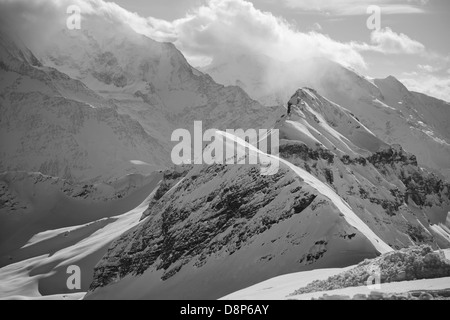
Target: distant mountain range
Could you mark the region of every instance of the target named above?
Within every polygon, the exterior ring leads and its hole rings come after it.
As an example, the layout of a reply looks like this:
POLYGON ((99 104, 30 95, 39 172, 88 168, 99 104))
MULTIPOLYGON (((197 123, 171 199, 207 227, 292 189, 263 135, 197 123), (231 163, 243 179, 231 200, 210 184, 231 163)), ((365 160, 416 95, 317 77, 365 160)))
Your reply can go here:
POLYGON ((301 60, 289 62, 277 61, 266 56, 239 56, 225 63, 215 62, 210 66, 202 69, 208 73, 218 82, 227 85, 239 85, 253 98, 265 105, 285 104, 296 90, 301 87, 309 87, 314 88, 328 99, 351 111, 360 121, 381 139, 390 144, 400 144, 407 151, 416 155, 421 165, 443 175, 446 179, 450 179, 450 119, 448 115, 450 108, 450 103, 418 93, 409 91, 402 83, 392 76, 385 79, 370 79, 359 74, 334 62, 324 59, 301 60))

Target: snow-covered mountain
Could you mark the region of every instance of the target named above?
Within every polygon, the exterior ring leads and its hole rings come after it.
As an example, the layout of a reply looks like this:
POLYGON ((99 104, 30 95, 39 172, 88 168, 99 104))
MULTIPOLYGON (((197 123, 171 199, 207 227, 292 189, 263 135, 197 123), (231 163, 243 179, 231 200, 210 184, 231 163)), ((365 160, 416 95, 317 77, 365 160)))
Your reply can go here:
POLYGON ((407 151, 417 156, 420 165, 431 169, 443 175, 448 179, 450 175, 450 136, 448 131, 450 118, 450 103, 409 91, 400 81, 393 77, 383 79, 369 80, 349 70, 333 64, 328 70, 326 75, 316 87, 319 90, 323 90, 325 96, 334 102, 344 106, 352 112, 373 132, 381 139, 391 144, 400 144, 407 151))
POLYGON ((217 84, 209 77, 191 67, 180 52, 171 44, 159 43, 125 28, 118 29, 114 24, 93 18, 91 27, 86 23, 82 31, 75 33, 63 30, 54 37, 54 45, 49 45, 44 52, 38 51, 38 58, 23 45, 19 46, 6 35, 2 35, 2 110, 3 114, 1 126, 2 160, 0 171, 36 171, 77 181, 116 178, 131 173, 148 173, 168 162, 172 144, 170 140, 173 130, 180 128, 193 129, 194 121, 203 121, 204 128, 268 128, 273 126, 273 119, 282 112, 283 108, 266 108, 249 98, 240 87, 226 87, 217 84), (111 30, 111 33, 96 33, 98 23, 103 23, 102 30, 111 30))
MULTIPOLYGON (((0 226, 0 298, 31 297, 66 294, 67 265, 80 265, 84 273, 81 291, 90 291, 85 298, 183 298, 219 298, 259 282, 284 274, 321 268, 343 268, 397 249, 425 243, 435 249, 450 247, 450 184, 424 167, 449 176, 449 104, 408 90, 394 78, 370 80, 333 62, 305 63, 308 71, 297 78, 295 64, 274 63, 269 57, 236 57, 233 65, 216 62, 210 74, 230 87, 218 84, 208 75, 193 68, 173 44, 157 42, 135 32, 124 23, 94 15, 84 15, 82 30, 62 30, 52 35, 44 47, 31 47, 2 33, 0 39, 0 170, 0 226), (279 157, 258 152, 262 157, 280 162, 280 170, 273 176, 262 176, 258 165, 199 165, 170 169, 171 133, 178 128, 193 129, 194 121, 203 121, 203 129, 279 129, 281 141, 279 157), (282 105, 288 101, 293 113, 288 117, 282 105), (279 106, 267 107, 249 97, 245 91, 265 104, 279 106), (317 89, 296 89, 303 85, 317 89)), ((238 149, 254 148, 236 138, 238 149)))
POLYGON ((172 43, 160 43, 136 33, 127 25, 94 16, 87 16, 83 23, 83 30, 75 31, 63 30, 56 35, 44 50, 40 50, 36 54, 43 63, 53 67, 81 81, 100 95, 108 99, 112 99, 119 107, 119 112, 129 115, 142 124, 146 131, 164 145, 168 143, 173 130, 180 128, 190 129, 195 121, 202 121, 205 128, 229 129, 236 128, 268 128, 273 124, 269 122, 280 109, 264 107, 250 98, 241 88, 236 86, 226 87, 218 84, 209 76, 190 66, 180 51, 172 43))
POLYGON ((36 172, 78 181, 99 180, 105 181, 114 178, 119 178, 131 173, 141 173, 148 174, 163 164, 164 148, 144 130, 140 124, 129 116, 118 113, 117 106, 92 91, 81 82, 73 79, 55 69, 43 66, 29 50, 22 48, 4 34, 0 37, 0 107, 2 116, 0 120, 0 172, 11 171, 25 171, 36 172), (131 162, 137 160, 145 161, 150 166, 137 166, 131 162))
POLYGON ((400 144, 407 151, 417 156, 420 165, 431 169, 450 179, 450 136, 449 132, 450 110, 450 103, 410 91, 399 81, 392 76, 385 79, 370 79, 360 75, 354 71, 326 59, 301 60, 284 63, 265 57, 254 57, 242 56, 225 63, 214 63, 203 70, 208 73, 219 83, 230 84, 237 84, 247 91, 251 97, 266 105, 273 105, 287 102, 292 92, 298 88, 305 86, 315 88, 325 97, 338 104, 350 110, 363 124, 384 141, 390 144, 400 144))
POLYGON ((290 101, 294 109, 290 118, 281 118, 277 125, 282 138, 280 170, 275 176, 261 177, 258 166, 199 166, 185 168, 168 175, 160 192, 156 192, 142 223, 114 242, 107 254, 97 266, 88 299, 117 298, 216 298, 277 275, 320 268, 335 268, 347 266, 385 252, 418 244, 428 244, 436 248, 449 248, 450 240, 448 212, 450 208, 450 185, 419 167, 415 156, 408 154, 399 146, 390 146, 380 140, 357 120, 351 112, 327 100, 311 89, 298 90, 290 101))

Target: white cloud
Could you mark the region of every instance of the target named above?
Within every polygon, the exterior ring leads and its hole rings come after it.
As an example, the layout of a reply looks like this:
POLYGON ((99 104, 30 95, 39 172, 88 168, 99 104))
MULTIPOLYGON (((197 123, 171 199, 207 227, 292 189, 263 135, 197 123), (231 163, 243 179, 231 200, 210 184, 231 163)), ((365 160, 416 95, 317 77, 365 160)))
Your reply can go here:
POLYGON ((411 72, 404 72, 401 74, 405 77, 415 77, 419 75, 419 73, 415 71, 411 72))
POLYGON ((377 5, 381 7, 383 14, 400 14, 423 13, 424 11, 422 6, 428 3, 428 0, 282 0, 284 5, 290 8, 298 9, 302 11, 309 11, 327 13, 331 13, 335 15, 365 15, 368 7, 372 5, 377 5))
POLYGON ((38 45, 51 38, 50 34, 64 28, 67 17, 66 10, 69 5, 79 5, 83 16, 97 15, 129 26, 139 33, 144 34, 156 40, 174 42, 192 64, 196 64, 229 55, 250 54, 259 54, 282 60, 307 59, 317 57, 325 57, 343 64, 361 68, 365 68, 365 61, 359 52, 353 48, 351 44, 338 42, 323 34, 316 32, 300 32, 293 26, 283 19, 256 9, 252 3, 242 0, 210 0, 204 5, 192 10, 183 18, 171 22, 152 18, 143 18, 122 8, 114 3, 101 0, 0 0, 0 20, 5 20, 27 40, 34 41, 38 45))
POLYGON ((377 30, 373 31, 371 35, 371 44, 366 44, 354 43, 353 46, 356 49, 362 51, 373 51, 382 53, 387 54, 420 54, 425 53, 426 49, 424 45, 421 43, 412 39, 408 36, 402 33, 399 34, 393 31, 389 28, 383 28, 385 29, 377 30))
MULTIPOLYGON (((21 17, 14 22, 16 29, 22 29, 22 34, 39 43, 48 37, 49 31, 64 26, 67 16, 65 11, 68 5, 75 4, 80 6, 84 15, 99 15, 130 26, 136 31, 156 40, 174 42, 193 64, 198 65, 216 59, 222 59, 225 55, 256 54, 265 55, 274 59, 287 61, 323 57, 360 69, 367 66, 360 52, 373 51, 389 54, 405 53, 410 54, 422 53, 425 49, 423 45, 403 34, 397 34, 388 28, 373 32, 371 36, 371 44, 361 43, 341 43, 319 32, 319 25, 315 26, 317 31, 301 32, 286 21, 267 12, 263 12, 255 8, 252 3, 242 0, 212 0, 188 13, 186 17, 171 22, 152 18, 143 18, 122 8, 114 3, 101 0, 0 0, 2 7, 1 18, 21 17)), ((355 0, 336 1, 347 6, 355 0)), ((329 1, 321 0, 321 5, 331 5, 329 1)), ((309 1, 299 1, 305 5, 309 1)))
POLYGON ((441 77, 427 74, 429 75, 420 75, 413 78, 408 77, 401 79, 404 85, 410 90, 419 92, 450 102, 450 77, 441 77))
MULTIPOLYGON (((65 25, 67 6, 73 4, 79 5, 85 18, 89 15, 97 15, 115 22, 119 25, 128 25, 134 30, 157 40, 174 42, 192 64, 201 64, 214 59, 221 60, 238 55, 258 55, 284 61, 298 61, 316 58, 327 58, 357 69, 366 68, 366 63, 361 52, 374 51, 389 54, 419 54, 425 52, 425 46, 403 34, 398 34, 390 29, 383 29, 372 33, 370 44, 362 43, 344 43, 333 40, 329 36, 316 32, 301 32, 286 21, 269 13, 258 10, 249 2, 242 0, 213 0, 191 11, 183 18, 171 22, 152 18, 143 18, 120 7, 114 3, 96 0, 0 0, 0 20, 7 21, 24 35, 41 45, 52 38, 50 33, 63 29, 65 25)), ((405 79, 412 88, 447 99, 448 83, 444 79, 425 79, 423 86, 419 88, 420 82, 413 79, 405 79)), ((302 67, 302 63, 296 63, 295 70, 281 71, 285 81, 290 82, 292 77, 302 73, 309 66, 302 67)), ((266 78, 271 78, 272 66, 266 66, 266 78)), ((284 86, 279 76, 276 80, 278 86, 284 86)))
POLYGON ((430 65, 425 65, 419 64, 418 67, 418 69, 425 72, 430 73, 436 72, 440 70, 440 68, 437 68, 430 65))
POLYGON ((337 42, 325 35, 315 32, 304 33, 298 31, 286 21, 269 13, 258 10, 249 2, 241 0, 211 0, 208 4, 194 10, 185 18, 174 21, 171 25, 166 22, 154 20, 152 22, 156 30, 161 30, 163 26, 168 39, 177 38, 176 45, 188 56, 208 56, 212 58, 220 58, 224 55, 257 54, 263 54, 275 59, 287 61, 297 59, 307 59, 315 57, 325 57, 349 65, 364 67, 365 63, 363 57, 349 44, 337 42))
POLYGON ((47 42, 52 41, 52 33, 59 32, 66 27, 66 21, 68 17, 67 8, 71 5, 79 6, 83 17, 94 15, 113 21, 118 25, 127 25, 139 32, 145 34, 150 34, 153 29, 150 25, 147 19, 141 17, 135 13, 131 13, 112 2, 106 2, 102 0, 0 0, 0 27, 5 26, 12 30, 24 40, 33 49, 34 47, 45 46, 47 42))

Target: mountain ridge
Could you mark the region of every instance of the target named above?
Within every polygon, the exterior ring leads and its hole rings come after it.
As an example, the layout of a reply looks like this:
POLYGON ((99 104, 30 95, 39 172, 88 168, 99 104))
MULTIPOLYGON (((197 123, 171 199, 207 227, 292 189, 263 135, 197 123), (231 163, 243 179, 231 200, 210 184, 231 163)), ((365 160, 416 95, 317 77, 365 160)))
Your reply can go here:
POLYGON ((330 102, 311 89, 297 90, 291 101, 293 111, 289 121, 285 116, 279 124, 281 141, 280 152, 280 173, 272 177, 262 179, 256 166, 197 166, 185 168, 174 175, 169 174, 160 195, 152 201, 141 225, 126 233, 112 245, 108 253, 96 267, 94 280, 86 299, 121 299, 121 291, 136 299, 174 297, 217 298, 242 286, 257 283, 276 274, 284 274, 296 269, 305 271, 320 268, 333 268, 351 265, 352 259, 378 253, 424 243, 437 248, 450 246, 450 234, 436 230, 449 230, 448 217, 450 206, 450 185, 418 167, 417 158, 407 153, 399 146, 390 146, 381 142, 372 152, 349 148, 351 141, 356 140, 348 125, 337 127, 344 133, 334 136, 335 141, 341 141, 350 155, 330 145, 307 143, 309 136, 303 129, 297 135, 295 129, 285 130, 283 123, 295 122, 316 131, 316 135, 329 136, 336 133, 328 123, 332 120, 326 115, 340 115, 349 119, 355 128, 377 139, 362 126, 350 112, 330 102), (227 270, 237 267, 242 276, 231 275, 227 270), (247 270, 233 263, 237 258, 247 270), (222 274, 219 280, 213 277, 211 272, 222 274), (293 252, 304 252, 299 257, 293 252), (315 229, 317 224, 323 227, 319 230, 315 229), (331 222, 332 216, 339 220, 331 222), (337 251, 341 259, 336 260, 337 251))

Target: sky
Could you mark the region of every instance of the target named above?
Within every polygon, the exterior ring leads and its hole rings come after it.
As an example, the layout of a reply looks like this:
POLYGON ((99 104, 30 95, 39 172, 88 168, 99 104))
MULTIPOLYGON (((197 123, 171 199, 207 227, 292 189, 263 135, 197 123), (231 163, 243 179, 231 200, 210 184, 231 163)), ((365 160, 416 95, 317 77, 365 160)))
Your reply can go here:
MULTIPOLYGON (((166 22, 153 25, 163 25, 171 35, 158 40, 172 40, 194 66, 202 66, 210 61, 203 56, 212 55, 208 47, 201 51, 202 42, 214 37, 220 38, 219 42, 230 42, 222 37, 229 32, 224 28, 237 29, 229 24, 247 26, 229 15, 242 15, 241 19, 254 19, 256 23, 264 20, 264 16, 274 17, 284 24, 294 33, 305 34, 317 34, 332 41, 335 45, 342 44, 340 57, 334 60, 351 66, 364 75, 376 78, 383 78, 392 75, 404 82, 409 89, 423 92, 450 101, 450 43, 448 33, 450 29, 450 1, 446 0, 247 0, 233 0, 234 4, 239 2, 253 5, 254 12, 246 15, 241 13, 247 10, 224 9, 230 11, 228 15, 218 13, 209 0, 113 0, 120 6, 143 17, 166 22), (215 17, 210 20, 219 19, 225 20, 219 26, 224 29, 193 36, 189 30, 189 23, 185 20, 198 18, 199 22, 194 28, 208 28, 208 22, 214 29, 214 24, 205 17, 208 14, 215 17), (381 9, 380 31, 370 30, 367 26, 367 20, 372 16, 366 11, 373 4, 381 9), (195 41, 199 42, 197 47, 191 43, 195 41), (210 12, 205 13, 206 8, 211 8, 210 12), (255 12, 260 12, 262 17, 258 16, 255 12)), ((292 48, 298 38, 292 35, 283 35, 286 31, 281 30, 278 36, 292 38, 292 48)), ((241 29, 247 41, 252 42, 248 30, 241 29)), ((265 34, 256 34, 253 40, 258 43, 265 34)), ((275 30, 279 26, 271 20, 267 25, 275 30)), ((329 42, 329 49, 325 43, 323 50, 336 50, 329 42)), ((282 45, 289 45, 289 41, 282 40, 282 45)), ((238 31, 237 39, 243 35, 238 31)), ((281 55, 283 48, 278 48, 281 55)), ((320 40, 316 45, 321 46, 320 40)))
POLYGON ((384 78, 391 75, 402 81, 409 89, 450 101, 450 0, 444 0, 0 0, 0 18, 12 20, 14 28, 25 30, 25 34, 37 43, 45 43, 50 29, 57 29, 57 19, 65 26, 68 6, 76 5, 80 7, 82 15, 99 15, 129 26, 137 32, 159 41, 173 42, 195 68, 229 60, 242 55, 286 62, 299 61, 309 61, 313 58, 327 58, 352 68, 363 75, 374 78, 384 78))

